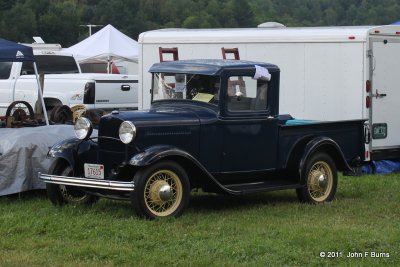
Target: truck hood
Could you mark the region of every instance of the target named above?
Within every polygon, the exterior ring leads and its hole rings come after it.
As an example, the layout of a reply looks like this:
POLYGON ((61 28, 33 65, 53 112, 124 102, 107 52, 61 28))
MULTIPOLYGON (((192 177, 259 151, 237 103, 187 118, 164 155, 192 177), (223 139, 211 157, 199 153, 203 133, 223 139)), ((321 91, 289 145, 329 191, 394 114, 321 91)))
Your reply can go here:
POLYGON ((153 105, 150 110, 138 111, 129 111, 110 114, 102 117, 100 121, 99 130, 99 135, 119 138, 118 135, 118 131, 120 124, 124 121, 129 121, 133 122, 138 131, 141 130, 162 131, 173 128, 182 129, 188 127, 193 127, 198 128, 200 124, 209 123, 216 121, 218 116, 216 111, 209 108, 197 105, 172 105, 153 105))
POLYGON ((144 111, 139 111, 123 112, 106 115, 101 118, 99 128, 99 136, 113 138, 99 138, 99 145, 102 150, 117 151, 124 151, 124 146, 119 140, 119 127, 123 121, 132 121, 136 128, 137 136, 134 142, 136 146, 142 149, 156 145, 162 144, 177 147, 194 155, 198 155, 200 126, 203 118, 211 117, 216 118, 216 113, 203 107, 194 107, 190 105, 160 105, 144 111))
POLYGON ((112 114, 108 116, 104 117, 104 120, 110 119, 106 117, 118 118, 121 121, 130 121, 134 123, 136 127, 157 126, 170 126, 178 124, 181 125, 187 125, 200 124, 200 120, 198 115, 195 111, 182 107, 178 107, 165 106, 161 107, 151 108, 150 110, 138 111, 123 112, 116 114, 112 114))

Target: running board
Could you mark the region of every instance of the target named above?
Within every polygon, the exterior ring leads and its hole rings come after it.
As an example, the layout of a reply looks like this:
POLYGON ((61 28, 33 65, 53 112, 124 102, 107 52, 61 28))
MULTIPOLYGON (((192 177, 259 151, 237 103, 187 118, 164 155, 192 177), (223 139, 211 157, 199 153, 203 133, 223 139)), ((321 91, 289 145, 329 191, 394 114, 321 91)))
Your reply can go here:
POLYGON ((290 183, 285 183, 279 182, 281 183, 273 182, 256 182, 252 183, 232 184, 222 186, 229 190, 227 191, 233 191, 237 193, 235 194, 244 194, 257 193, 271 191, 280 190, 301 188, 302 186, 301 184, 295 183, 296 184, 290 183))

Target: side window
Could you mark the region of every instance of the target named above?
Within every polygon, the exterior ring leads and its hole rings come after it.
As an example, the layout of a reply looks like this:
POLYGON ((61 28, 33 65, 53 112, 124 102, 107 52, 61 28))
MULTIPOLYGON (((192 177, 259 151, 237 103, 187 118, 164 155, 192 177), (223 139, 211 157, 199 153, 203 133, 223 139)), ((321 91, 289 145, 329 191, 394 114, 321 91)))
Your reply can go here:
POLYGON ((227 99, 227 107, 229 111, 259 111, 267 109, 267 104, 268 82, 260 80, 254 80, 253 77, 247 76, 232 76, 228 78, 227 99))
POLYGON ((35 74, 33 64, 33 62, 23 62, 21 69, 21 75, 28 75, 35 74))
POLYGON ((0 62, 0 79, 8 79, 10 76, 12 66, 12 62, 0 62))

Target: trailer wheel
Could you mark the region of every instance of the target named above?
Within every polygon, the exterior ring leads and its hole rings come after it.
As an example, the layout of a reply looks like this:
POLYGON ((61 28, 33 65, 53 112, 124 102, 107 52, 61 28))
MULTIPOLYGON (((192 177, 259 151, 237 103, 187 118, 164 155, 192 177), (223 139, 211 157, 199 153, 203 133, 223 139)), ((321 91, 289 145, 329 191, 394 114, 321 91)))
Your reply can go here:
POLYGON ((337 170, 334 162, 330 156, 325 153, 320 153, 315 154, 310 157, 306 164, 306 168, 303 174, 302 180, 303 182, 303 187, 296 190, 298 198, 302 202, 317 204, 333 200, 336 193, 337 185, 338 181, 337 174, 337 170))
MULTIPOLYGON (((47 183, 46 185, 47 193, 48 197, 53 204, 57 206, 58 205, 62 205, 70 203, 71 204, 87 204, 87 205, 95 203, 98 199, 98 197, 88 194, 76 187, 56 184, 47 183)), ((59 168, 55 168, 52 174, 56 175, 65 176, 73 176, 73 170, 71 166, 67 165, 59 168)))
POLYGON ((179 217, 183 212, 189 202, 190 190, 189 180, 185 171, 181 166, 174 162, 170 161, 161 161, 150 166, 138 171, 135 175, 133 180, 135 185, 135 189, 131 195, 131 200, 135 213, 140 217, 151 219, 163 217, 179 217))

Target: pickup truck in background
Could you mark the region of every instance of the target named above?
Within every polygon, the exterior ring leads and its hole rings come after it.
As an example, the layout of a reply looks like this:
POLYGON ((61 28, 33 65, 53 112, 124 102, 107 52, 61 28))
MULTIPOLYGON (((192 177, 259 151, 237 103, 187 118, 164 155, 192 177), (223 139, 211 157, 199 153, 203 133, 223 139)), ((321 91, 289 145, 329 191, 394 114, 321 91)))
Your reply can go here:
POLYGON ((295 120, 289 115, 279 115, 279 89, 280 69, 275 65, 257 62, 234 60, 186 60, 157 63, 150 68, 153 79, 151 93, 151 110, 121 112, 115 111, 101 118, 98 130, 98 137, 91 137, 92 127, 89 119, 79 118, 75 124, 76 138, 64 140, 51 148, 48 155, 55 160, 48 174, 39 174, 40 179, 47 183, 48 196, 53 203, 59 205, 71 202, 91 203, 99 196, 130 200, 137 215, 148 218, 180 216, 188 203, 191 189, 200 188, 204 191, 236 195, 286 189, 296 189, 299 201, 318 204, 334 199, 338 181, 337 171, 349 172, 364 160, 365 139, 364 132, 364 120, 324 122, 317 121, 295 120))
MULTIPOLYGON (((127 109, 137 109, 138 105, 138 79, 137 75, 106 74, 86 73, 82 73, 78 64, 73 55, 50 49, 37 49, 33 48, 38 69, 38 73, 44 74, 44 85, 43 92, 46 109, 49 110, 59 105, 66 105, 70 107, 80 104, 84 104, 87 109, 96 109, 111 110, 116 108, 127 109)), ((28 102, 33 108, 38 98, 38 86, 33 67, 32 62, 0 62, 0 116, 4 116, 9 105, 15 101, 23 101, 28 102)))

